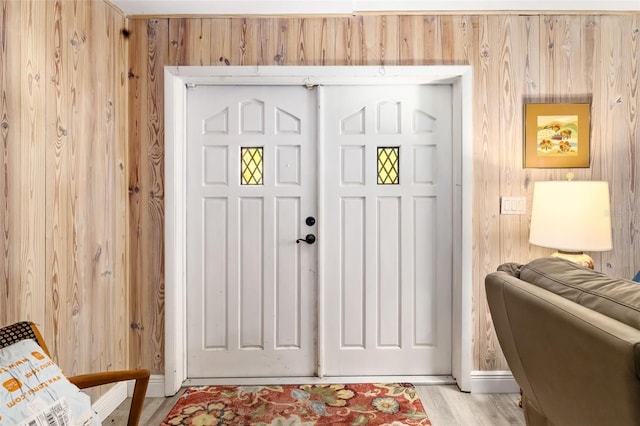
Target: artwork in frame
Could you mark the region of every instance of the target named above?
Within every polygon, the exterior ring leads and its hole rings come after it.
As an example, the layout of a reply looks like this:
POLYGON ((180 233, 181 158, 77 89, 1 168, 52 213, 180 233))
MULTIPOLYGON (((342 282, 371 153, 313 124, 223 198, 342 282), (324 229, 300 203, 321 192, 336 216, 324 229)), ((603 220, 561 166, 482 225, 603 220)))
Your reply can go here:
POLYGON ((590 164, 590 103, 530 103, 525 105, 524 168, 588 168, 590 164))

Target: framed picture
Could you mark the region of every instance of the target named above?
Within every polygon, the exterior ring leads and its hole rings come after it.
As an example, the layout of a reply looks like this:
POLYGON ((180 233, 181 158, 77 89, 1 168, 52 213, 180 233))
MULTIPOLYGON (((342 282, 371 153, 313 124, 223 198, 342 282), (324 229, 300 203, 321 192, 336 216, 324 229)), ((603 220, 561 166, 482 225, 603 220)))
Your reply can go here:
POLYGON ((584 103, 554 103, 550 104, 536 103, 525 104, 524 112, 525 116, 524 147, 524 168, 588 168, 590 164, 590 104, 584 103))

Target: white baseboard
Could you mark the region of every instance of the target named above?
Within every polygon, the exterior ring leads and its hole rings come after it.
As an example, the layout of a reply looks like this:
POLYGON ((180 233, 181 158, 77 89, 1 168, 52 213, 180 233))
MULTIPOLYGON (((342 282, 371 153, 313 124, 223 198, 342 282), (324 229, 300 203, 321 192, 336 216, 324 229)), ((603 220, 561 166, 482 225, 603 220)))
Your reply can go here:
POLYGON ((97 412, 101 423, 127 398, 127 383, 121 382, 116 384, 108 391, 92 404, 93 409, 97 412))
MULTIPOLYGON (((514 378, 510 371, 480 371, 476 370, 471 372, 470 388, 471 393, 518 393, 520 388, 514 378)), ((151 375, 148 388, 147 387, 146 397, 165 397, 164 380, 164 375, 151 375)), ((131 381, 127 383, 127 391, 125 396, 132 396, 134 383, 135 382, 131 381)), ((228 385, 229 379, 220 380, 228 385)), ((195 383, 185 383, 195 385, 200 384, 196 379, 195 383)), ((122 398, 114 408, 120 404, 124 398, 122 398)), ((424 383, 435 384, 436 382, 426 382, 424 383)), ((255 379, 252 379, 252 384, 255 384, 255 379)), ((437 384, 445 384, 443 383, 437 382, 437 384)))
MULTIPOLYGON (((128 397, 132 396, 135 383, 135 379, 125 382, 120 382, 116 384, 107 392, 103 395, 92 405, 93 409, 97 412, 101 423, 128 397)), ((146 397, 164 397, 164 375, 151 375, 146 394, 146 397)))
MULTIPOLYGON (((164 375, 151 375, 150 378, 146 394, 145 397, 165 397, 165 393, 164 388, 165 385, 164 380, 164 375)), ((135 381, 128 381, 127 384, 127 394, 130 398, 133 394, 133 392, 135 381)))
POLYGON ((451 376, 326 376, 321 378, 307 376, 305 377, 275 377, 241 378, 209 378, 187 379, 184 383, 185 386, 231 385, 267 385, 272 384, 277 385, 322 384, 374 383, 411 383, 414 385, 443 385, 456 384, 455 379, 451 376))
POLYGON ((480 371, 476 370, 471 372, 471 379, 470 383, 471 393, 518 393, 520 389, 511 372, 512 371, 480 371))

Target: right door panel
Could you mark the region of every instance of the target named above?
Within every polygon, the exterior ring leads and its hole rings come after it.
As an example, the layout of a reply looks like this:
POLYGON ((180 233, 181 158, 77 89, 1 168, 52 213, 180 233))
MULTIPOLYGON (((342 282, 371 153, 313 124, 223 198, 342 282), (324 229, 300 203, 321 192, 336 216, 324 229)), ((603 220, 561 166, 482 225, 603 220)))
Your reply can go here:
POLYGON ((323 258, 325 375, 332 376, 371 375, 435 375, 451 373, 452 203, 452 87, 448 85, 412 85, 408 86, 325 86, 321 88, 322 142, 324 174, 321 178, 324 228, 322 246, 323 258))

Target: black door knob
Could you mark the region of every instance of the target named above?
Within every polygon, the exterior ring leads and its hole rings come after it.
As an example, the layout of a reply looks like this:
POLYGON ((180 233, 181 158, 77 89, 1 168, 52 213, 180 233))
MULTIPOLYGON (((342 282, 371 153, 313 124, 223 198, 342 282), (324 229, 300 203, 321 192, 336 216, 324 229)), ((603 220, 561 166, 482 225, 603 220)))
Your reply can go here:
POLYGON ((305 219, 306 226, 312 226, 316 223, 316 219, 314 217, 310 216, 305 219))
POLYGON ((308 234, 304 237, 306 238, 301 238, 296 240, 296 243, 300 243, 302 241, 306 242, 308 244, 314 244, 316 240, 316 236, 313 234, 308 234))

